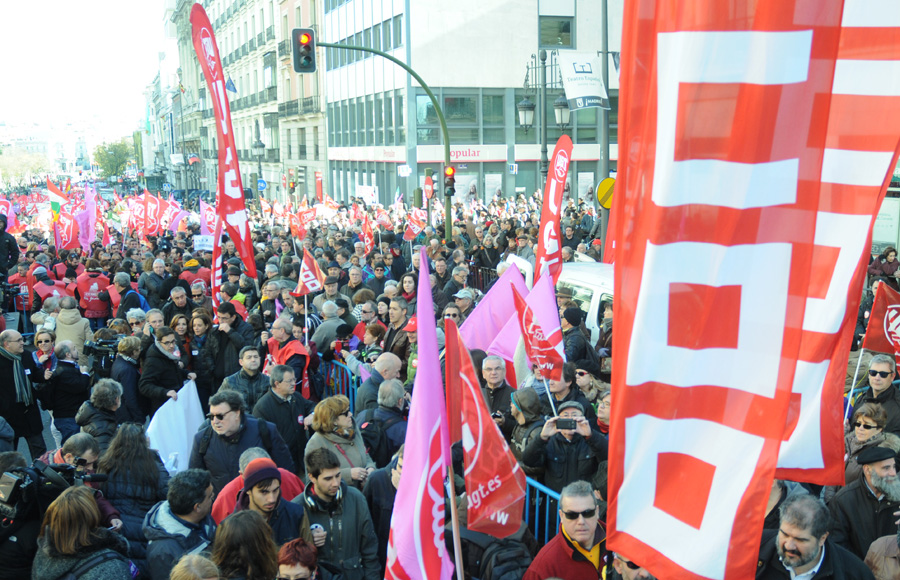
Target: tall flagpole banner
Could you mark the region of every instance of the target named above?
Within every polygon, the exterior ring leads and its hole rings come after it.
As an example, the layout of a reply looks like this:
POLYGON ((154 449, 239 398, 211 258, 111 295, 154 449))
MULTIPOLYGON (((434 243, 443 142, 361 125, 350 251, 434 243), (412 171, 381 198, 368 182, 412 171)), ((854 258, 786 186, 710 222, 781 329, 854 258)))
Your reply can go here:
POLYGON ((563 192, 567 176, 573 148, 573 143, 567 135, 563 134, 558 140, 551 159, 543 196, 542 213, 538 244, 535 254, 534 283, 543 273, 543 268, 547 267, 555 285, 562 271, 560 218, 563 192))
POLYGON ((195 3, 191 10, 190 18, 193 43, 197 57, 206 79, 215 116, 218 147, 218 179, 219 189, 216 209, 230 238, 243 259, 247 275, 252 278, 256 276, 255 253, 252 242, 242 186, 238 157, 222 66, 212 26, 204 9, 199 3, 195 3))
POLYGON ((873 3, 862 0, 845 0, 827 129, 813 264, 792 398, 784 440, 779 455, 776 477, 827 485, 844 484, 843 410, 838 403, 843 399, 846 369, 870 253, 872 228, 896 164, 900 133, 900 88, 895 83, 900 65, 900 29, 897 25, 898 5, 873 3))
MULTIPOLYGON (((444 480, 450 460, 450 451, 447 413, 437 345, 436 327, 434 317, 426 316, 419 319, 418 334, 418 371, 415 378, 404 451, 404 463, 391 520, 385 580, 449 580, 454 568, 444 542, 445 511, 444 506, 444 480)), ((421 312, 433 312, 433 306, 430 283, 426 279, 417 288, 417 300, 421 312)), ((420 251, 422 264, 427 264, 427 256, 423 247, 420 251)))
POLYGON ((743 580, 753 578, 764 513, 791 405, 816 252, 822 179, 833 166, 826 134, 841 33, 842 0, 809 3, 796 0, 697 0, 689 8, 650 0, 625 3, 619 123, 621 144, 617 184, 615 295, 614 393, 609 464, 609 546, 662 578, 743 580))

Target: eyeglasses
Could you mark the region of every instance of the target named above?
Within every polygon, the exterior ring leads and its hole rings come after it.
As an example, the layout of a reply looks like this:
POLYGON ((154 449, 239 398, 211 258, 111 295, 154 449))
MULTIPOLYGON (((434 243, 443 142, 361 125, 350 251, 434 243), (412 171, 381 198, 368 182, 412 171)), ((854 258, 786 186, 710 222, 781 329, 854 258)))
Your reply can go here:
POLYGON ((632 561, 627 561, 621 558, 622 557, 617 557, 617 559, 628 567, 629 569, 634 570, 638 570, 642 567, 641 566, 632 561))
POLYGON ((338 416, 349 416, 351 412, 349 408, 338 414, 338 416))
POLYGON ((878 376, 882 378, 888 378, 894 372, 890 371, 883 371, 869 370, 869 376, 872 377, 878 376))
POLYGON ((139 326, 143 324, 143 322, 133 321, 129 323, 132 326, 139 326))
POLYGON ((198 294, 196 294, 192 293, 192 297, 196 298, 200 298, 204 295, 202 293, 198 294))
POLYGON ((52 343, 52 341, 48 339, 46 340, 38 340, 37 343, 38 345, 43 344, 47 344, 52 343))
POLYGON ((370 310, 361 310, 361 313, 366 314, 371 314, 375 312, 371 310, 370 310))
POLYGON ((457 319, 459 318, 459 314, 451 313, 449 313, 445 315, 445 318, 453 318, 457 319))
POLYGON ((211 421, 216 420, 220 421, 224 420, 225 416, 235 411, 236 410, 232 409, 224 413, 218 414, 208 413, 206 416, 207 419, 211 421))
POLYGON ((587 519, 589 519, 597 516, 597 511, 595 507, 591 509, 580 512, 568 511, 563 511, 562 513, 566 519, 571 520, 576 520, 580 517, 587 519))
POLYGON ((856 422, 851 425, 855 428, 861 428, 865 430, 870 430, 880 428, 876 425, 873 425, 865 424, 861 422, 856 422))
POLYGON ((581 377, 585 376, 589 374, 587 371, 576 371, 576 375, 580 377, 581 377))
POLYGON ((161 341, 161 344, 164 346, 172 346, 176 344, 176 340, 171 340, 169 341, 161 341))

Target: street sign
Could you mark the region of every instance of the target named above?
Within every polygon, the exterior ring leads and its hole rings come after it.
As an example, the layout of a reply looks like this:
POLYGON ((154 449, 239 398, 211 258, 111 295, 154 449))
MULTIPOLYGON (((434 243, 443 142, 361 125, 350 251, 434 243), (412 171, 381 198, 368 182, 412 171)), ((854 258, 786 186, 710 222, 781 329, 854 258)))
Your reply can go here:
POLYGON ((614 191, 615 179, 610 177, 604 179, 597 185, 596 192, 596 197, 599 205, 608 210, 611 206, 614 191))
POLYGON ((459 169, 467 169, 468 167, 468 165, 464 163, 460 163, 462 164, 458 164, 457 167, 459 169))
POLYGON ((433 180, 430 176, 426 176, 425 179, 423 188, 426 199, 431 199, 433 195, 434 191, 433 184, 433 180))
POLYGON ((164 183, 163 186, 163 190, 166 191, 171 191, 172 189, 172 185, 168 183, 164 183))
POLYGON ((399 176, 404 178, 410 176, 412 171, 410 165, 407 164, 397 165, 397 171, 399 176))
POLYGON ((264 179, 260 178, 259 180, 258 178, 258 189, 259 191, 263 191, 267 188, 267 183, 264 179))
POLYGON ((518 174, 518 164, 516 163, 510 163, 509 165, 508 163, 508 168, 509 174, 514 175, 518 174))

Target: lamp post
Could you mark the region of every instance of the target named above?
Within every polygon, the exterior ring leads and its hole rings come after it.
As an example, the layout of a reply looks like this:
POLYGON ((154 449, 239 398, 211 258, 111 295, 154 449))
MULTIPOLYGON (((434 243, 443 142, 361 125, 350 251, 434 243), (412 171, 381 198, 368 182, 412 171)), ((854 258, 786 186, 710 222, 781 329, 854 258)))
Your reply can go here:
MULTIPOLYGON (((548 157, 547 112, 547 91, 548 87, 546 71, 547 65, 547 51, 542 49, 538 56, 532 55, 531 64, 528 65, 524 84, 526 89, 539 91, 539 114, 541 149, 540 165, 541 179, 540 187, 546 182, 549 162, 548 157), (536 69, 539 74, 539 81, 537 85, 529 82, 530 76, 536 69)), ((516 105, 520 124, 527 134, 528 130, 534 126, 535 103, 526 96, 516 105)), ((562 94, 553 102, 555 119, 557 127, 562 130, 569 126, 570 112, 566 98, 562 94)), ((555 56, 551 56, 551 71, 555 66, 555 56)))
MULTIPOLYGON (((257 157, 258 165, 258 170, 257 179, 262 179, 262 170, 261 163, 262 157, 265 151, 265 145, 261 140, 259 125, 258 120, 255 120, 255 126, 256 140, 251 147, 252 154, 257 157)), ((259 205, 260 215, 262 215, 261 197, 261 193, 258 188, 258 184, 253 184, 257 191, 256 191, 258 203, 259 205)))

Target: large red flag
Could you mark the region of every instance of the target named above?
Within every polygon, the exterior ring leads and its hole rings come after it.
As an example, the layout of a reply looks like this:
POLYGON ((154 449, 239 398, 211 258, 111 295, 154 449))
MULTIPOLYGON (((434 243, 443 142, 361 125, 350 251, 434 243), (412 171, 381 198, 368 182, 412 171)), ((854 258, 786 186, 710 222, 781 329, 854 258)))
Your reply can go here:
POLYGON ((317 292, 324 289, 324 281, 325 277, 313 256, 304 249, 298 277, 298 285, 291 294, 296 297, 300 297, 308 294, 317 292))
POLYGON ((876 352, 900 355, 900 294, 888 286, 888 284, 883 283, 878 285, 863 341, 862 348, 876 352))
POLYGON ((514 286, 511 286, 516 310, 527 355, 532 364, 538 365, 544 378, 559 381, 561 378, 564 361, 556 347, 562 340, 561 330, 557 327, 550 336, 546 336, 543 330, 543 326, 536 320, 532 309, 514 286))
POLYGON ((364 244, 365 255, 368 255, 374 247, 374 234, 367 214, 364 214, 363 222, 362 223, 360 237, 364 244))
POLYGON ((460 337, 455 322, 449 319, 445 322, 446 344, 445 362, 448 399, 448 417, 451 435, 455 430, 460 432, 465 455, 465 478, 469 501, 467 523, 469 529, 503 538, 515 533, 521 525, 526 485, 525 476, 499 429, 492 419, 483 397, 468 350, 460 337), (461 400, 451 408, 450 400, 457 397, 461 400))
POLYGON ((535 263, 534 278, 535 282, 542 274, 542 270, 546 266, 555 284, 562 270, 560 219, 563 192, 573 148, 573 143, 567 135, 563 134, 558 140, 552 157, 543 196, 543 205, 537 250, 535 254, 535 263))
POLYGON ((252 278, 256 276, 256 265, 253 258, 255 254, 251 237, 239 167, 239 162, 222 66, 212 26, 202 5, 196 2, 191 9, 190 19, 194 47, 206 80, 216 120, 216 127, 219 147, 218 154, 218 174, 219 194, 216 208, 230 239, 234 242, 237 251, 243 259, 247 275, 252 278))
POLYGON ((65 211, 59 213, 59 219, 55 224, 56 242, 57 250, 80 248, 81 246, 78 240, 79 227, 73 215, 65 211))
POLYGON ((150 236, 160 234, 159 209, 159 199, 145 190, 142 201, 143 213, 143 220, 142 227, 144 236, 150 236))
POLYGON ((690 580, 721 578, 737 580, 754 577, 759 537, 787 419, 798 362, 815 245, 822 176, 847 163, 832 164, 826 137, 843 7, 842 0, 820 0, 811 18, 805 3, 794 0, 699 0, 686 13, 652 0, 626 3, 623 34, 619 127, 620 157, 618 166, 615 283, 614 396, 616 403, 610 434, 608 546, 660 577, 690 580))

